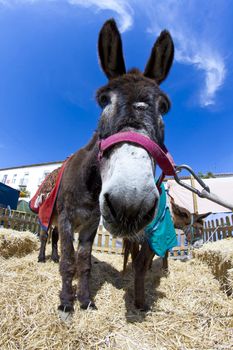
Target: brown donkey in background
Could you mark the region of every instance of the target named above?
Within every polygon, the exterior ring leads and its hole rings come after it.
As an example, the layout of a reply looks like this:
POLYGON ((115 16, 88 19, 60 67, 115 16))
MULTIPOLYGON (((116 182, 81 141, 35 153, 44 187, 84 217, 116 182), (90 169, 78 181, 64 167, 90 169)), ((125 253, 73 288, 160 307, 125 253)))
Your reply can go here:
MULTIPOLYGON (((204 222, 203 220, 212 212, 208 212, 203 214, 195 214, 197 213, 191 214, 187 209, 182 207, 175 203, 174 199, 169 196, 171 205, 170 208, 175 229, 181 229, 185 234, 187 239, 190 241, 189 235, 192 228, 195 232, 201 232, 204 222)), ((131 255, 133 266, 136 262, 136 260, 140 250, 140 245, 137 241, 132 242, 126 238, 123 241, 124 260, 123 265, 123 271, 125 271, 127 266, 129 255, 131 255)), ((168 250, 165 255, 162 259, 162 266, 163 272, 167 273, 169 272, 168 267, 168 250)), ((152 260, 155 255, 153 252, 151 255, 151 261, 147 268, 151 268, 152 260)))
MULTIPOLYGON (((52 223, 57 225, 61 242, 60 272, 62 279, 62 286, 59 310, 68 313, 74 311, 74 301, 77 296, 82 308, 96 307, 90 297, 89 280, 91 265, 91 253, 93 241, 102 215, 104 225, 109 232, 115 236, 126 237, 131 240, 138 240, 143 234, 145 226, 152 221, 155 214, 159 197, 159 193, 154 181, 155 164, 150 154, 140 146, 123 142, 111 148, 100 161, 98 157, 99 149, 99 140, 123 131, 133 131, 146 136, 162 147, 164 142, 164 125, 162 117, 169 109, 170 103, 165 93, 160 90, 159 85, 166 77, 173 62, 174 48, 170 34, 166 31, 162 31, 154 46, 143 74, 137 68, 126 72, 122 49, 121 37, 114 20, 108 20, 100 30, 98 45, 100 64, 108 79, 108 84, 97 91, 97 101, 102 109, 102 112, 97 130, 88 144, 77 152, 73 156, 67 163, 63 176, 58 194, 52 223), (76 253, 73 244, 73 232, 79 232, 79 245, 76 253), (79 276, 77 292, 73 290, 72 282, 75 275, 79 276)), ((144 309, 144 279, 146 266, 151 256, 147 242, 144 246, 143 261, 135 265, 135 307, 144 309)))

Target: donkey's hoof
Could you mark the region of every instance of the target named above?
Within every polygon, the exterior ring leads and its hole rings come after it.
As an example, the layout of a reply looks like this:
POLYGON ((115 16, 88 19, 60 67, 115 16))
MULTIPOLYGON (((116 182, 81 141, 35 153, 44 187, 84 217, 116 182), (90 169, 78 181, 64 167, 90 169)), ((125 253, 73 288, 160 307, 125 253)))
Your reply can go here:
POLYGON ((59 258, 61 257, 57 256, 51 256, 51 260, 56 263, 58 263, 59 262, 59 258))
POLYGON ((168 277, 170 273, 169 269, 167 268, 162 268, 162 274, 164 277, 168 277))
POLYGON ((82 303, 80 304, 80 308, 86 310, 88 309, 97 310, 97 308, 95 304, 96 303, 89 301, 91 302, 82 303))
POLYGON ((38 257, 38 262, 45 263, 46 261, 47 260, 43 257, 38 257))
POLYGON ((61 311, 63 311, 67 313, 71 313, 74 312, 74 308, 73 306, 63 305, 62 304, 58 306, 58 310, 61 311))
POLYGON ((63 322, 67 322, 71 321, 74 310, 75 309, 71 306, 60 305, 58 308, 58 313, 60 318, 63 322))
POLYGON ((142 312, 148 312, 152 309, 146 304, 142 304, 144 305, 136 303, 135 304, 136 309, 137 309, 142 312))

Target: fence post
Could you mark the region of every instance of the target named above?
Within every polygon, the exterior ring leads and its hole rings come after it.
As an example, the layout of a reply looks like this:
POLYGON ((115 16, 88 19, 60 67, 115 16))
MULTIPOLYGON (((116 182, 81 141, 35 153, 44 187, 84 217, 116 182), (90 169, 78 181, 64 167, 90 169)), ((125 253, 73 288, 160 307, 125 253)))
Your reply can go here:
POLYGON ((225 218, 226 222, 227 229, 228 229, 226 233, 227 237, 231 237, 232 235, 232 231, 230 225, 231 227, 230 223, 230 219, 228 216, 225 218))
POLYGON ((220 220, 222 228, 222 237, 223 239, 226 238, 226 232, 225 223, 223 218, 220 219, 220 220))
POLYGON ((221 240, 221 230, 219 226, 220 226, 219 221, 220 220, 216 219, 216 227, 218 227, 217 230, 216 234, 217 232, 217 239, 220 240, 221 240))
POLYGON ((212 232, 211 233, 212 237, 212 241, 216 241, 216 232, 214 232, 215 230, 214 220, 211 220, 212 232))
POLYGON ((101 225, 103 224, 99 225, 99 227, 97 233, 98 236, 97 241, 97 246, 99 250, 101 250, 102 244, 103 227, 103 226, 101 225))
MULTIPOLYGON (((193 211, 194 213, 198 213, 198 209, 197 196, 196 194, 192 192, 193 202, 193 211)), ((190 179, 191 185, 193 188, 197 188, 195 186, 195 180, 193 176, 191 174, 190 179)))

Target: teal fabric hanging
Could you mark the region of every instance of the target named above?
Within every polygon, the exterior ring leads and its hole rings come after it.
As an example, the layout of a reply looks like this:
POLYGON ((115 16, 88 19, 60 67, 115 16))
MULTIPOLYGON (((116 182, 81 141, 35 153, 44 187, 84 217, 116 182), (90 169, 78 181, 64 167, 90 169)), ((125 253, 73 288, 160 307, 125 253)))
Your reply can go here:
POLYGON ((167 202, 166 194, 164 185, 162 183, 161 186, 162 192, 159 201, 159 205, 156 217, 153 220, 150 224, 146 226, 145 230, 145 234, 151 249, 153 250, 155 254, 161 257, 165 256, 166 251, 176 246, 177 246, 177 242, 176 233, 169 208, 167 202))

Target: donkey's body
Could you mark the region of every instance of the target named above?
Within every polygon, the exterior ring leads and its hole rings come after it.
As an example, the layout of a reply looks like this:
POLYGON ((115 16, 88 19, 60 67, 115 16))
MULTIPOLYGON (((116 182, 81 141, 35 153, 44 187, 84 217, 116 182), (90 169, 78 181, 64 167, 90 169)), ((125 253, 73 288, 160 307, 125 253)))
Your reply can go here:
MULTIPOLYGON (((60 213, 68 212, 67 220, 70 220, 72 227, 72 232, 81 232, 84 225, 89 224, 89 220, 96 222, 96 229, 98 226, 100 218, 99 204, 98 200, 101 187, 101 183, 98 158, 98 134, 95 133, 89 143, 84 147, 75 153, 67 162, 60 186, 54 212, 52 217, 51 224, 55 225, 55 231, 58 226, 59 236, 61 235, 59 225, 60 213)), ((43 263, 45 260, 45 246, 47 241, 48 235, 46 231, 42 230, 40 235, 41 245, 38 261, 43 263)), ((56 245, 52 252, 52 256, 58 256, 57 251, 57 247, 56 245)), ((53 244, 53 230, 52 232, 52 246, 53 244)))
MULTIPOLYGON (((62 279, 62 286, 59 310, 66 312, 73 311, 74 298, 76 294, 83 308, 96 307, 90 298, 89 285, 89 277, 91 266, 91 251, 101 215, 102 214, 105 227, 115 236, 127 237, 132 240, 137 239, 144 228, 154 217, 158 203, 159 193, 154 182, 154 173, 155 163, 151 156, 144 148, 126 142, 116 145, 106 152, 99 162, 98 157, 99 148, 98 141, 120 132, 131 131, 143 134, 162 147, 164 140, 164 127, 162 116, 169 108, 169 101, 165 94, 160 90, 159 85, 166 77, 172 64, 174 51, 172 39, 167 31, 162 32, 153 48, 144 73, 135 69, 126 73, 122 50, 121 38, 114 20, 108 20, 100 31, 98 47, 101 65, 109 80, 108 84, 97 91, 97 100, 103 110, 97 131, 87 146, 76 152, 68 162, 62 179, 57 199, 53 221, 58 227, 61 247, 60 271, 62 279), (79 246, 76 254, 73 245, 73 235, 74 231, 79 231, 79 246), (77 293, 73 290, 72 281, 75 274, 80 278, 77 293)), ((143 248, 142 263, 139 253, 138 261, 135 265, 135 305, 139 308, 144 308, 144 279, 147 266, 153 253, 145 241, 143 248)))

